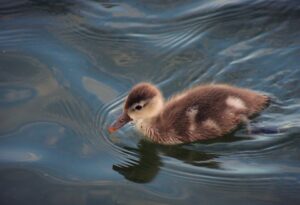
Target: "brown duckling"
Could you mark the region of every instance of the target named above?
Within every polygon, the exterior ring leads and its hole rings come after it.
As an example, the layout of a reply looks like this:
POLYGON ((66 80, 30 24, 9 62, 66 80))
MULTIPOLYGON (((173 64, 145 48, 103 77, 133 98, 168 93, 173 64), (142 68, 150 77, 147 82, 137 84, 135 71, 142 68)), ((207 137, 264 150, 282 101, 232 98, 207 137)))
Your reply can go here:
POLYGON ((125 102, 123 113, 108 129, 110 133, 116 131, 128 122, 133 121, 137 129, 143 133, 147 138, 154 142, 162 144, 176 144, 192 142, 200 140, 211 139, 219 137, 234 130, 240 123, 247 123, 249 118, 263 109, 268 105, 270 98, 267 96, 248 89, 240 88, 222 84, 200 85, 185 91, 174 96, 165 102, 161 92, 153 85, 149 83, 140 83, 132 88, 125 102))

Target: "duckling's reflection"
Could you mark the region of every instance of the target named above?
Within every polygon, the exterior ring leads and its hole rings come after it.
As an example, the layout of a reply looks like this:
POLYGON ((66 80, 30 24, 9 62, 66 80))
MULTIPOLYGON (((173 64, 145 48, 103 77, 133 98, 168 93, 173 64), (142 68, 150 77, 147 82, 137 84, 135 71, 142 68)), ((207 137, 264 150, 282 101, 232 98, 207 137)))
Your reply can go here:
POLYGON ((113 169, 121 174, 127 179, 134 182, 141 183, 146 183, 152 181, 158 172, 162 164, 157 152, 156 145, 152 143, 143 140, 139 143, 138 148, 126 147, 122 147, 125 149, 129 151, 134 152, 138 154, 140 158, 136 163, 126 163, 115 165, 113 165, 113 169))
POLYGON ((163 164, 160 157, 158 153, 162 153, 167 156, 175 158, 189 164, 211 168, 220 169, 219 163, 213 160, 219 156, 215 154, 210 154, 203 152, 188 149, 182 146, 167 146, 154 144, 147 141, 143 140, 139 142, 138 148, 126 147, 122 147, 130 152, 134 152, 139 155, 139 159, 134 163, 128 163, 128 162, 121 164, 113 165, 112 169, 123 175, 127 179, 134 182, 139 183, 147 183, 153 180, 159 171, 161 165, 163 164))

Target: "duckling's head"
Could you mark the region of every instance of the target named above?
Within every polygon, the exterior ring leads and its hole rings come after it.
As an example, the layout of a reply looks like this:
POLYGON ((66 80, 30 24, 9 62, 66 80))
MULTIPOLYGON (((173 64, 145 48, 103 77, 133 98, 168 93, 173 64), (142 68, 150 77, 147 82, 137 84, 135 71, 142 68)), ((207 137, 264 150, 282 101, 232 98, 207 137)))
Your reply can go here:
POLYGON ((130 121, 146 120, 154 117, 158 115, 161 111, 163 107, 164 101, 161 92, 153 85, 149 83, 139 83, 133 87, 129 93, 125 102, 123 110, 123 114, 108 128, 109 132, 113 132, 117 130, 123 126, 130 121))

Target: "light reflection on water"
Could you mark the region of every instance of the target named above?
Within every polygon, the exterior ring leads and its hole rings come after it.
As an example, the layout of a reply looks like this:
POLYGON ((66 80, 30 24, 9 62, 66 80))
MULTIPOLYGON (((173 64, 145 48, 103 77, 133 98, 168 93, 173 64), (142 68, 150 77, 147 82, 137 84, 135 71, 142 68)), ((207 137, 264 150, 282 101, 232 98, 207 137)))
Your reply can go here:
POLYGON ((245 200, 251 204, 291 204, 299 201, 300 179, 299 103, 300 83, 299 54, 300 38, 298 26, 300 22, 299 5, 296 1, 158 1, 134 1, 122 2, 96 1, 55 1, 20 0, 16 1, 3 1, 0 6, 0 196, 4 204, 36 203, 51 204, 143 204, 185 204, 190 203, 217 204, 244 204, 245 200), (252 121, 256 127, 276 127, 280 132, 248 134, 243 127, 221 139, 176 146, 163 146, 144 141, 138 133, 129 125, 113 135, 109 135, 106 128, 121 111, 124 99, 131 86, 140 81, 151 81, 161 89, 166 97, 199 83, 228 83, 261 91, 273 96, 275 102, 252 121))

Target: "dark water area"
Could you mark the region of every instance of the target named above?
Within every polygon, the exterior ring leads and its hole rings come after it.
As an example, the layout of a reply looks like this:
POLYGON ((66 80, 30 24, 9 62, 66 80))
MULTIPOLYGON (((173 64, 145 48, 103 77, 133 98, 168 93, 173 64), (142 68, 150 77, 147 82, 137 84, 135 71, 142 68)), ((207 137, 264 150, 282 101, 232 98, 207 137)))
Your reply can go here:
POLYGON ((163 0, 120 1, 82 0, 73 1, 61 0, 1 0, 0 7, 0 205, 31 204, 99 204, 103 205, 118 204, 247 204, 251 205, 300 204, 300 14, 300 2, 296 0, 258 1, 234 0, 163 0), (124 98, 131 87, 141 81, 149 81, 157 85, 167 98, 179 91, 201 83, 226 83, 257 90, 272 96, 276 101, 252 121, 253 126, 266 128, 275 127, 279 132, 254 132, 250 135, 243 126, 233 133, 220 139, 175 146, 162 146, 142 140, 142 136, 129 125, 112 135, 108 134, 106 128, 121 111, 124 98))

